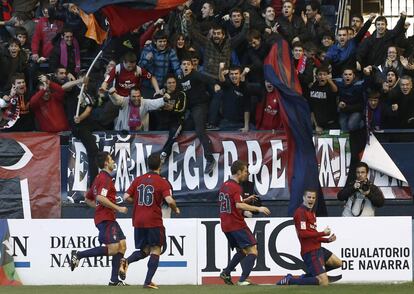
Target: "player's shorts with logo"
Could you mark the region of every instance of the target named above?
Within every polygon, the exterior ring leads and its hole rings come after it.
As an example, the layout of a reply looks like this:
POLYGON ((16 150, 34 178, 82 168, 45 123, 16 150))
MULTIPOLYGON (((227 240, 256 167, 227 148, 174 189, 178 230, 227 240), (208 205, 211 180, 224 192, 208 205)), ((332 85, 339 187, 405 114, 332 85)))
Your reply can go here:
POLYGON ((307 273, 312 275, 313 276, 318 276, 318 275, 326 272, 325 265, 326 261, 331 257, 332 253, 328 249, 321 247, 322 248, 305 253, 302 257, 306 266, 307 270, 307 273))
POLYGON ((148 246, 155 246, 166 247, 165 229, 164 227, 159 227, 155 228, 134 228, 134 232, 135 246, 136 249, 142 249, 148 246))
POLYGON ((244 248, 257 244, 257 242, 255 238, 249 228, 244 228, 239 230, 228 232, 225 233, 225 234, 227 238, 229 245, 232 249, 237 248, 243 249, 244 248))
POLYGON ((104 221, 96 225, 99 231, 99 235, 98 239, 101 244, 110 244, 117 243, 121 240, 127 239, 126 238, 122 230, 119 225, 116 221, 104 221))

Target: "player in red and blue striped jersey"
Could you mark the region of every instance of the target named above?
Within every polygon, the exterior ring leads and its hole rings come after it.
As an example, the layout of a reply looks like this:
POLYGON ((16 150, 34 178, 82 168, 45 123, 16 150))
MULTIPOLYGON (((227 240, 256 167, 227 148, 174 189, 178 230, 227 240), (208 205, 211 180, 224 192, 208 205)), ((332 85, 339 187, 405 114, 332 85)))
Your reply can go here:
POLYGON ((233 257, 226 268, 221 272, 220 277, 227 285, 233 285, 230 274, 239 263, 243 260, 242 269, 242 274, 237 284, 243 286, 253 284, 247 279, 254 265, 257 255, 257 242, 255 238, 244 220, 242 211, 261 212, 266 215, 270 215, 269 209, 263 206, 258 207, 247 204, 255 198, 254 194, 244 200, 242 196, 243 191, 240 182, 246 181, 249 174, 247 164, 242 161, 238 160, 232 163, 231 169, 232 177, 228 180, 221 186, 219 193, 220 217, 222 230, 225 234, 231 248, 236 248, 237 252, 233 257))

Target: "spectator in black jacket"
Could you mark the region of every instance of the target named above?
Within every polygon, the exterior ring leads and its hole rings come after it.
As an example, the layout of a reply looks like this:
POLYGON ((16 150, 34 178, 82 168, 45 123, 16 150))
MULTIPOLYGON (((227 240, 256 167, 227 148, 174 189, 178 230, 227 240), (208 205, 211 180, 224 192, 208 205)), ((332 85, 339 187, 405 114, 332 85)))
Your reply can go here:
POLYGON ((394 45, 395 41, 404 33, 404 25, 406 17, 406 13, 401 11, 401 16, 399 20, 393 30, 387 30, 387 20, 384 16, 380 16, 376 18, 375 23, 376 31, 362 43, 358 50, 357 55, 357 61, 364 67, 368 65, 380 65, 385 59, 387 54, 387 50, 389 46, 394 45))
POLYGON ((278 31, 288 42, 290 44, 307 39, 305 25, 301 17, 294 14, 295 8, 294 4, 289 0, 284 2, 282 10, 282 14, 276 20, 279 25, 278 31))

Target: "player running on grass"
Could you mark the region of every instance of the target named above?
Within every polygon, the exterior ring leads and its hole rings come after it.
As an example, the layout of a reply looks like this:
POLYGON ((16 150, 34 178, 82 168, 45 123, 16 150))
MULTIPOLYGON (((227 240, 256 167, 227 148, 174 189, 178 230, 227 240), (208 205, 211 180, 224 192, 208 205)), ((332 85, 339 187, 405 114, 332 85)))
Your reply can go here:
POLYGON ((270 215, 270 211, 264 206, 259 207, 246 204, 255 197, 251 196, 245 199, 242 198, 242 190, 240 183, 247 180, 248 174, 247 164, 242 161, 238 160, 232 163, 231 169, 232 177, 224 183, 220 189, 219 196, 221 227, 227 238, 229 245, 232 249, 236 248, 237 252, 233 257, 226 268, 221 272, 220 277, 227 285, 233 285, 230 274, 239 263, 243 260, 242 267, 242 274, 237 284, 241 286, 252 285, 251 281, 247 279, 254 265, 257 255, 257 242, 247 225, 241 211, 261 212, 266 215, 270 215))
POLYGON ((321 285, 325 286, 329 284, 327 272, 342 266, 342 260, 340 259, 326 248, 321 247, 321 243, 329 243, 336 240, 335 234, 331 234, 331 230, 328 226, 321 232, 317 232, 316 216, 312 209, 313 208, 317 198, 317 192, 312 190, 306 190, 303 197, 303 204, 295 211, 294 220, 296 230, 301 246, 301 254, 307 269, 307 274, 295 279, 291 274, 287 275, 276 284, 279 285, 321 285), (323 238, 328 235, 330 237, 323 238))
POLYGON ((113 171, 115 164, 111 156, 108 152, 99 152, 96 158, 97 164, 101 171, 95 179, 92 185, 86 195, 85 201, 90 207, 95 208, 95 216, 94 218, 95 224, 99 231, 99 235, 98 239, 101 244, 105 244, 106 246, 97 247, 83 251, 72 250, 70 264, 72 272, 79 264, 80 259, 87 257, 104 256, 112 256, 112 268, 111 279, 109 283, 110 286, 124 286, 125 284, 118 279, 118 275, 121 257, 123 258, 126 248, 125 236, 116 220, 115 211, 126 214, 128 210, 126 207, 121 207, 116 204, 116 190, 110 174, 113 171))
POLYGON ((164 200, 166 201, 171 208, 176 214, 181 213, 172 196, 172 188, 170 183, 164 178, 160 176, 161 166, 161 162, 159 154, 151 154, 147 160, 149 172, 135 179, 124 195, 124 200, 133 201, 133 215, 132 220, 134 228, 135 246, 136 250, 126 259, 122 259, 119 273, 120 279, 125 279, 127 270, 129 264, 142 259, 150 255, 148 263, 148 269, 143 288, 158 289, 158 286, 151 281, 158 267, 160 254, 163 246, 165 249, 165 229, 163 225, 161 206, 164 200))

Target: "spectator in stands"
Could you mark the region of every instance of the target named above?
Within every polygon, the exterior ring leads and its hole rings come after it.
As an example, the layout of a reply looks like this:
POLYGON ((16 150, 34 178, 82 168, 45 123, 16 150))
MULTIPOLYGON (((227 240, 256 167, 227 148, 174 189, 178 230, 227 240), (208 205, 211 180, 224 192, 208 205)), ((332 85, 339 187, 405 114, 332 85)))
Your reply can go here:
POLYGON ((173 37, 172 40, 173 48, 176 52, 177 54, 178 60, 181 60, 185 54, 188 54, 188 42, 185 38, 184 34, 180 33, 179 33, 173 37))
POLYGON ((270 45, 262 39, 260 32, 256 30, 250 30, 247 35, 247 39, 249 45, 246 51, 242 60, 242 64, 249 68, 250 68, 251 72, 248 78, 250 83, 256 83, 262 86, 264 82, 264 72, 263 70, 264 60, 267 56, 270 49, 270 45))
MULTIPOLYGON (((305 12, 302 11, 302 19, 305 25, 308 35, 307 39, 317 45, 321 42, 324 32, 332 30, 330 24, 325 20, 321 14, 320 9, 320 2, 316 0, 313 0, 307 4, 305 12)), ((304 41, 306 40, 301 40, 304 41)))
MULTIPOLYGON (((398 111, 398 119, 400 124, 400 128, 414 128, 414 97, 413 82, 411 76, 405 75, 401 77, 399 82, 400 90, 396 99, 393 100, 397 102, 396 110, 398 111)), ((395 105, 394 108, 395 110, 395 105)))
POLYGON ((364 216, 375 216, 375 208, 384 206, 384 196, 381 190, 375 185, 369 181, 368 177, 369 167, 365 162, 359 162, 356 166, 356 180, 346 185, 337 195, 338 199, 342 201, 346 201, 345 207, 342 214, 344 216, 351 216, 355 217, 364 216))
POLYGON ((213 99, 210 105, 209 114, 209 121, 213 124, 206 127, 208 129, 212 129, 219 124, 219 130, 239 130, 243 132, 248 132, 250 128, 250 97, 245 79, 246 74, 250 71, 250 68, 244 68, 243 72, 239 66, 233 66, 226 70, 224 63, 220 63, 219 76, 220 86, 222 90, 219 95, 214 95, 213 99), (219 123, 219 114, 221 108, 222 118, 219 123))
POLYGON ((3 69, 0 73, 0 88, 4 91, 9 90, 11 86, 12 82, 12 78, 14 74, 19 73, 23 73, 26 77, 28 74, 28 59, 25 51, 21 50, 19 40, 15 39, 10 39, 8 47, 0 56, 0 68, 3 69))
POLYGON ((256 128, 259 130, 283 130, 282 119, 280 113, 280 92, 275 89, 273 85, 270 82, 266 81, 264 82, 266 90, 265 98, 260 102, 258 104, 256 108, 256 128))
POLYGON ((202 35, 206 36, 208 35, 210 30, 214 25, 218 23, 218 19, 215 17, 215 13, 216 14, 214 1, 204 1, 204 2, 201 9, 201 21, 198 23, 199 29, 202 35))
POLYGON ((30 57, 31 51, 31 46, 28 38, 28 34, 26 30, 22 27, 18 27, 17 29, 16 27, 16 34, 15 38, 20 41, 20 47, 26 54, 28 59, 30 57))
POLYGON ((358 49, 357 59, 360 64, 364 67, 368 65, 378 65, 382 64, 385 59, 387 55, 387 50, 390 46, 395 44, 395 41, 403 35, 405 31, 404 29, 404 25, 406 17, 406 12, 401 12, 400 18, 393 30, 387 30, 387 20, 384 16, 380 16, 376 18, 375 23, 376 30, 374 34, 367 38, 364 42, 358 49))
MULTIPOLYGON (((351 19, 351 27, 354 31, 355 36, 357 34, 363 26, 364 22, 362 15, 353 15, 351 19)), ((370 32, 366 32, 363 38, 364 39, 370 36, 371 36, 370 32)))
POLYGON ((69 130, 69 125, 64 108, 64 90, 60 85, 49 80, 45 75, 41 75, 39 78, 40 83, 38 92, 33 95, 30 100, 30 107, 35 116, 39 131, 50 132, 60 132, 69 130))
MULTIPOLYGON (((243 12, 239 7, 235 7, 233 8, 232 8, 228 17, 227 16, 227 15, 222 18, 225 20, 222 24, 222 25, 229 36, 232 38, 240 34, 243 29, 244 25, 244 21, 243 12)), ((247 43, 244 39, 234 50, 239 60, 243 57, 243 55, 247 48, 247 43)))
POLYGON ((364 105, 363 81, 357 81, 355 77, 355 69, 348 67, 343 70, 342 79, 336 79, 335 81, 338 87, 339 91, 339 104, 338 102, 339 120, 341 130, 346 131, 353 131, 362 128, 363 126, 362 114, 364 105))
POLYGON ((338 128, 337 99, 338 86, 332 81, 332 77, 327 66, 322 66, 316 69, 316 73, 317 81, 310 87, 309 98, 309 102, 311 110, 311 117, 317 134, 321 134, 325 130, 334 129, 338 128))
POLYGON ((308 38, 304 22, 303 22, 302 18, 294 14, 295 10, 295 6, 293 2, 288 0, 283 3, 282 14, 276 20, 279 25, 278 31, 288 42, 290 44, 301 41, 303 42, 307 40, 308 38))
POLYGON ((219 26, 214 26, 212 29, 212 34, 211 38, 205 37, 196 30, 191 22, 191 10, 188 10, 185 15, 186 16, 189 27, 190 36, 197 45, 204 49, 204 72, 217 79, 218 79, 219 65, 223 61, 227 68, 230 63, 230 59, 232 51, 235 48, 244 40, 250 25, 250 18, 248 13, 244 12, 244 19, 245 21, 241 32, 232 38, 227 38, 223 27, 219 26))
POLYGON ((262 0, 247 0, 242 8, 243 11, 249 15, 249 19, 250 27, 257 30, 261 32, 263 32, 265 27, 265 23, 263 17, 262 18, 261 4, 262 0))
POLYGON ((268 6, 263 10, 262 15, 265 21, 265 27, 263 32, 265 40, 271 40, 271 36, 272 38, 276 33, 277 35, 278 26, 279 26, 276 20, 274 8, 272 6, 268 6))
POLYGON ((55 45, 50 56, 49 65, 49 69, 54 72, 56 68, 60 64, 66 67, 67 72, 73 75, 79 74, 81 67, 81 58, 79 45, 78 41, 74 36, 71 28, 65 27, 62 31, 62 38, 55 45))
POLYGON ((174 143, 182 130, 185 118, 185 114, 187 107, 187 95, 182 91, 178 89, 177 80, 173 74, 167 77, 165 85, 164 92, 170 96, 168 101, 164 108, 164 114, 167 118, 166 120, 169 126, 169 133, 168 138, 161 151, 160 157, 163 162, 170 156, 172 149, 174 143))
POLYGON ((322 37, 321 42, 322 48, 327 51, 333 44, 334 46, 335 40, 335 36, 332 32, 328 31, 326 31, 322 33, 322 37))
POLYGON ((301 42, 296 42, 292 44, 292 53, 294 61, 296 68, 296 70, 302 89, 304 97, 308 97, 309 93, 309 88, 314 81, 314 75, 313 71, 315 66, 312 58, 310 58, 305 54, 304 47, 301 42))
MULTIPOLYGON (((172 72, 176 74, 179 77, 183 76, 180 68, 180 64, 176 52, 168 44, 168 37, 165 31, 159 30, 153 36, 153 40, 151 44, 145 46, 141 53, 141 55, 138 65, 154 75, 157 81, 158 85, 162 85, 167 75, 172 72)), ((148 97, 152 97, 154 93, 159 93, 159 88, 152 88, 147 81, 144 81, 142 91, 144 96, 148 97)))
POLYGON ((185 122, 186 128, 192 129, 193 125, 197 136, 202 144, 204 151, 204 155, 207 162, 203 173, 212 174, 216 162, 212 153, 212 144, 206 133, 205 128, 207 117, 208 106, 207 85, 214 89, 215 93, 219 91, 220 87, 215 80, 210 77, 193 70, 193 66, 190 58, 184 58, 181 62, 181 66, 184 76, 179 81, 183 90, 187 97, 189 115, 185 122))
POLYGON ((120 95, 124 97, 128 97, 132 88, 136 88, 141 89, 142 83, 142 79, 150 81, 152 86, 158 94, 159 92, 159 84, 156 79, 152 74, 152 73, 141 67, 137 65, 137 57, 133 52, 129 51, 123 56, 123 62, 115 66, 110 70, 108 74, 106 72, 104 81, 101 86, 100 92, 104 92, 113 84, 118 95, 120 95))
POLYGON ((397 116, 397 112, 392 110, 392 106, 386 104, 382 101, 380 92, 376 90, 370 90, 367 95, 368 99, 365 108, 365 124, 368 131, 378 131, 384 129, 386 126, 387 121, 395 120, 396 116, 397 116))
POLYGON ((137 88, 132 88, 128 97, 123 96, 118 94, 114 87, 109 90, 109 96, 113 103, 121 107, 119 114, 115 122, 115 130, 136 131, 145 130, 143 131, 148 131, 148 118, 146 118, 149 111, 158 109, 164 106, 169 97, 166 95, 161 98, 153 99, 144 99, 141 95, 141 91, 137 88))
POLYGON ((348 29, 345 27, 339 29, 337 35, 337 43, 333 45, 329 48, 325 58, 332 66, 332 73, 333 77, 338 77, 342 72, 344 67, 348 66, 355 67, 355 61, 358 45, 362 40, 365 34, 368 30, 372 23, 375 18, 375 14, 371 14, 370 17, 355 37, 351 38, 348 34, 348 29))
MULTIPOLYGON (((73 120, 69 117, 70 122, 73 123, 72 130, 73 135, 81 141, 87 151, 88 163, 88 188, 93 181, 98 173, 98 167, 95 159, 99 149, 96 143, 96 137, 91 133, 95 131, 102 131, 106 130, 91 116, 94 107, 96 107, 96 100, 88 91, 88 81, 85 79, 85 88, 82 96, 78 98, 80 101, 79 115, 72 109, 68 111, 71 113, 75 113, 73 120)), ((80 96, 79 83, 77 88, 75 86, 73 94, 76 96, 71 99, 74 103, 76 101, 76 97, 80 96)), ((73 103, 72 108, 77 106, 73 103)))
POLYGON ((0 101, 0 106, 3 110, 2 111, 2 115, 0 123, 0 129, 11 132, 22 131, 22 132, 35 130, 32 112, 30 110, 30 104, 26 86, 25 78, 23 73, 15 73, 11 79, 12 85, 9 95, 5 95, 2 97, 2 101, 0 101))
POLYGON ((53 40, 61 31, 64 23, 49 16, 49 12, 46 6, 43 10, 43 17, 41 17, 36 25, 34 34, 32 40, 31 46, 32 50, 32 60, 35 62, 42 62, 46 59, 48 59, 53 49, 53 40), (43 59, 39 58, 43 57, 43 59))

